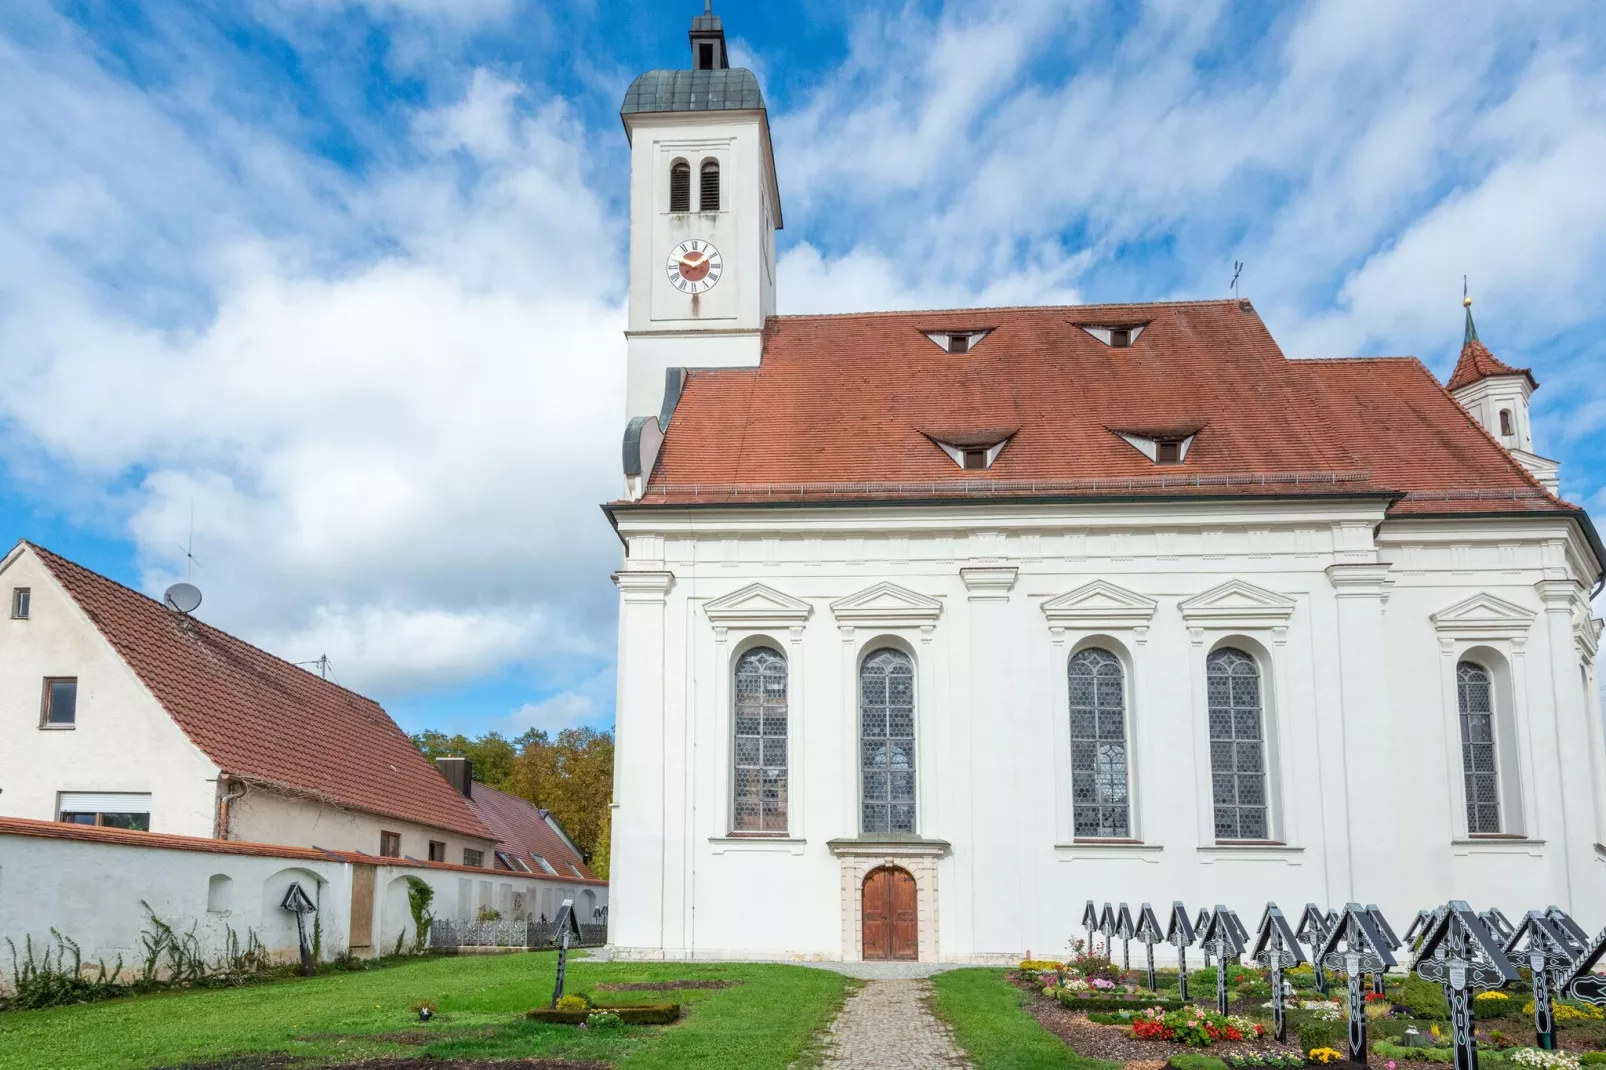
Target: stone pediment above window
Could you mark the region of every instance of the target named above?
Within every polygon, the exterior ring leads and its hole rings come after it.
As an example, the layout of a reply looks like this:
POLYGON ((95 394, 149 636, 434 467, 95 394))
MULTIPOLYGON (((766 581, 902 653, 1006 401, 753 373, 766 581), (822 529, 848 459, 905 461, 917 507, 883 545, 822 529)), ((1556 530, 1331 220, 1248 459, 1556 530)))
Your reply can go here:
POLYGON ((1483 639, 1520 638, 1526 635, 1537 613, 1486 592, 1480 592, 1431 615, 1430 619, 1442 638, 1459 636, 1466 638, 1483 639))
POLYGON ((1214 628, 1219 629, 1273 629, 1280 642, 1297 604, 1293 598, 1262 588, 1243 580, 1234 579, 1180 602, 1179 609, 1190 629, 1214 628))
POLYGON ((1135 629, 1144 634, 1159 604, 1155 600, 1103 580, 1095 580, 1076 589, 1044 602, 1042 609, 1051 627, 1087 629, 1135 629))
POLYGON ((833 602, 830 607, 837 621, 842 624, 868 627, 910 625, 930 625, 940 616, 943 607, 940 601, 890 582, 884 582, 833 602))
POLYGON ((734 592, 712 600, 705 604, 704 611, 709 620, 718 627, 757 628, 802 626, 812 614, 813 607, 806 602, 760 583, 754 583, 734 592))

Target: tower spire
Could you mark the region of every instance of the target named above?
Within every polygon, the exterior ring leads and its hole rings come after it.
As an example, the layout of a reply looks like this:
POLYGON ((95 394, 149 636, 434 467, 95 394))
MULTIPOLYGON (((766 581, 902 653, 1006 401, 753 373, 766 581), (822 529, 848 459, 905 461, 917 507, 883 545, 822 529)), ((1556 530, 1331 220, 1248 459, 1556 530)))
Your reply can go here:
POLYGON ((1468 292, 1467 277, 1463 277, 1463 304, 1465 311, 1464 347, 1471 343, 1479 341, 1471 310, 1472 302, 1468 292))
POLYGON ((705 0, 705 10, 701 16, 694 17, 689 34, 693 57, 692 70, 724 70, 730 68, 721 18, 713 13, 711 0, 705 0))

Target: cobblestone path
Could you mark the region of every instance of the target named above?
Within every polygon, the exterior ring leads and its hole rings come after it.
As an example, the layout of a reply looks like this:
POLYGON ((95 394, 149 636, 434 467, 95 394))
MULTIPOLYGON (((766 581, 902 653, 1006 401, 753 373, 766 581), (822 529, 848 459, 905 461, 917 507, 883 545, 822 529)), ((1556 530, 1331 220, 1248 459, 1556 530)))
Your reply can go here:
POLYGON ((972 1065, 955 1047, 949 1028, 932 1015, 926 1003, 932 992, 929 980, 913 978, 871 980, 849 998, 830 1031, 823 1067, 844 1070, 954 1070, 972 1065))

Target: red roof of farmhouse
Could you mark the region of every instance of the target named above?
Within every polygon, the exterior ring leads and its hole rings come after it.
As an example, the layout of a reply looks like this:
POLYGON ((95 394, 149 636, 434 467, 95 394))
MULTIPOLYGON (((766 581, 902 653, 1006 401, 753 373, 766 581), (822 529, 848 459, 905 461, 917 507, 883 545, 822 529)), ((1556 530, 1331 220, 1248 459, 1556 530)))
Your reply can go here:
MULTIPOLYGON (((472 785, 470 804, 496 836, 498 851, 517 856, 536 873, 543 873, 534 858, 545 858, 563 877, 570 877, 569 866, 574 866, 581 878, 595 879, 582 857, 548 824, 546 812, 529 801, 477 782, 472 785)), ((506 869, 498 858, 497 868, 506 869)))
POLYGON ((643 505, 1027 497, 1377 494, 1394 498, 1390 513, 1549 512, 1577 509, 1551 495, 1470 417, 1416 358, 1287 359, 1248 300, 775 317, 767 324, 760 367, 690 370, 642 500, 643 505), (1196 432, 1182 464, 1157 465, 1118 432, 1149 437, 1196 432), (997 442, 1003 433, 1010 439, 986 472, 961 469, 938 444, 997 442), (927 333, 990 331, 966 354, 950 354, 927 333), (1142 326, 1129 348, 1112 348, 1083 327, 1142 326))
POLYGON ((357 810, 400 818, 486 840, 496 839, 463 797, 446 782, 377 703, 338 686, 198 620, 176 614, 158 602, 32 543, 28 544, 192 742, 226 774, 308 795, 357 810))

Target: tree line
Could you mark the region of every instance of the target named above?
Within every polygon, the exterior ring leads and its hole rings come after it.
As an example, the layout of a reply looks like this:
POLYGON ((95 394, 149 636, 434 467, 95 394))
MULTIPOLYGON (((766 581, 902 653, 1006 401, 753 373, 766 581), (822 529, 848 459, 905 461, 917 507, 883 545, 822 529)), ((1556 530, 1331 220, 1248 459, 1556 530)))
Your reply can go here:
POLYGON ((527 800, 552 813, 582 852, 590 868, 599 878, 608 878, 614 740, 611 733, 587 728, 569 728, 552 737, 546 731, 531 729, 511 739, 493 731, 477 738, 428 730, 411 736, 412 742, 430 761, 449 755, 471 759, 473 780, 527 800))

